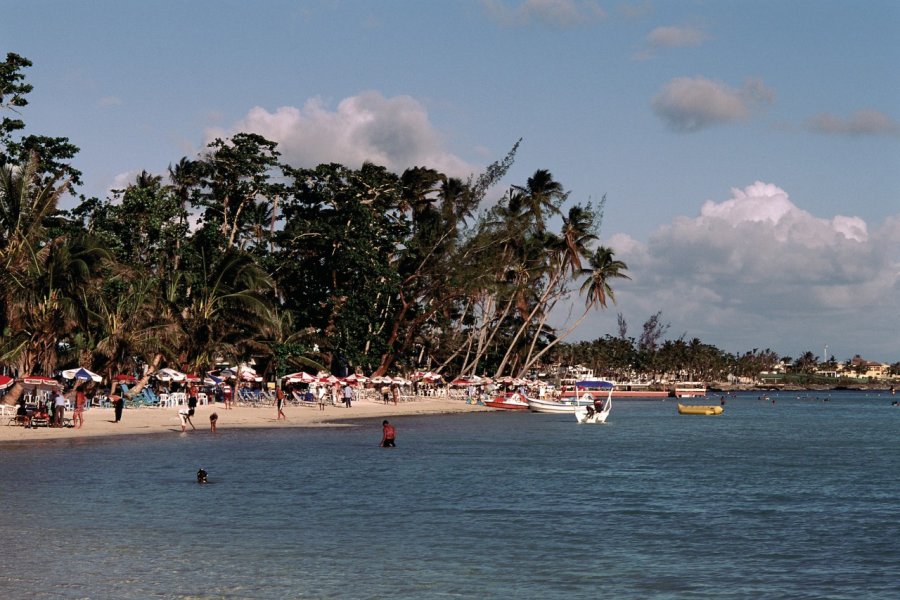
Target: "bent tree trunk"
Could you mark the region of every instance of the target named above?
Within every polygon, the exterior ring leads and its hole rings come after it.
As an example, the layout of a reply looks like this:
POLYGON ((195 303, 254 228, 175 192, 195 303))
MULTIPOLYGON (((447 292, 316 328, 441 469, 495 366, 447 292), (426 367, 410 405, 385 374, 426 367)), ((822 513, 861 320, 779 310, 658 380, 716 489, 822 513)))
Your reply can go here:
POLYGON ((144 374, 127 393, 126 397, 130 399, 137 395, 148 383, 150 378, 158 369, 163 357, 163 354, 156 354, 144 374))

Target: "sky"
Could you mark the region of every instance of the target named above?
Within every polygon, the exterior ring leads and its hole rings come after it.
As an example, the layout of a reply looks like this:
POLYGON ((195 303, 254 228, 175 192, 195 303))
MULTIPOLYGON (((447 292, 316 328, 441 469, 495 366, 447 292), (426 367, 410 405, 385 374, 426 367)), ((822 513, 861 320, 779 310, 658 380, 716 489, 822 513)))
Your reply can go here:
MULTIPOLYGON (((613 281, 616 304, 590 314, 570 341, 617 335, 620 313, 636 338, 645 320, 660 310, 670 339, 695 337, 734 354, 765 347, 794 358, 807 351, 844 361, 857 354, 881 362, 900 362, 900 37, 900 2, 889 0, 664 0, 460 0, 433 2, 407 0, 215 1, 0 1, 0 50, 24 55, 34 63, 26 78, 35 87, 22 114, 30 133, 66 137, 82 149, 73 164, 84 172, 83 193, 103 197, 144 170, 162 175, 183 156, 196 157, 210 140, 250 130, 277 141, 285 161, 302 168, 333 161, 355 167, 368 160, 398 171, 421 164, 462 178, 503 157, 521 137, 516 163, 492 195, 522 183, 538 169, 548 169, 570 194, 569 203, 606 200, 600 240, 627 264, 631 281, 613 281)), ((569 323, 582 312, 583 300, 573 293, 569 323)), ((556 324, 564 329, 569 310, 557 310, 556 324)))

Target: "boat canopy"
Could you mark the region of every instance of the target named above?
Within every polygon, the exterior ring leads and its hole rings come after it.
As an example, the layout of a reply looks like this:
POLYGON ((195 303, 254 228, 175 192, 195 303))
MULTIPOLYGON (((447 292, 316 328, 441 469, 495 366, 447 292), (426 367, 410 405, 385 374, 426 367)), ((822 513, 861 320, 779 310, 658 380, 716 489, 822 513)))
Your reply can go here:
POLYGON ((608 390, 614 388, 615 384, 609 381, 601 380, 586 380, 576 382, 576 388, 581 389, 599 389, 608 390))

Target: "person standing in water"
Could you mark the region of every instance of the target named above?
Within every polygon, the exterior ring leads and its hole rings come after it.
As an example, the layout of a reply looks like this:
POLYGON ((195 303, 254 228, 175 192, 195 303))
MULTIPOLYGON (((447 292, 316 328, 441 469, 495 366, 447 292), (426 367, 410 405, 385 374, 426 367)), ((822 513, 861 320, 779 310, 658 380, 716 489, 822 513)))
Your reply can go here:
POLYGON ((383 420, 383 437, 381 443, 381 447, 395 447, 395 434, 396 436, 395 428, 390 424, 388 420, 383 420))

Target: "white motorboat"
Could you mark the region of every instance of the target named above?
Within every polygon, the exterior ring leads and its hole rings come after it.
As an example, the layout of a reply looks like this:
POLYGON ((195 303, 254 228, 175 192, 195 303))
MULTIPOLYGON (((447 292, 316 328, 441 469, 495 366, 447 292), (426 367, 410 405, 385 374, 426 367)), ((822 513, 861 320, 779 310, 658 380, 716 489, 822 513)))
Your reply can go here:
MULTIPOLYGON (((593 398, 586 399, 566 398, 558 400, 542 399, 528 398, 528 406, 531 411, 538 413, 567 413, 571 414, 579 406, 593 405, 593 398)), ((589 397, 589 394, 584 395, 589 397)))
POLYGON ((590 399, 591 405, 587 406, 579 406, 574 409, 574 413, 576 420, 580 423, 605 423, 611 410, 612 404, 612 398, 614 385, 610 384, 608 390, 606 399, 599 403, 590 392, 585 394, 579 399, 586 400, 590 399))

